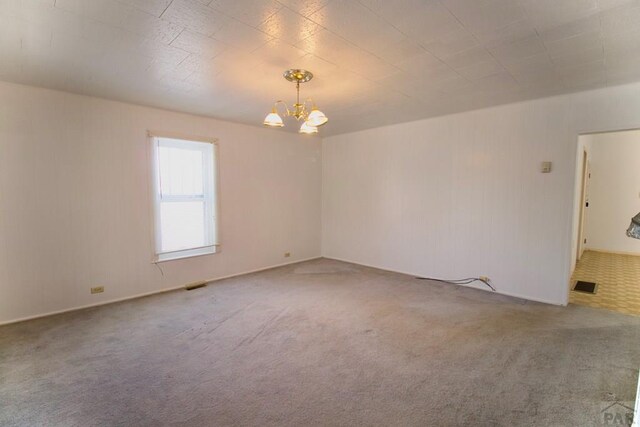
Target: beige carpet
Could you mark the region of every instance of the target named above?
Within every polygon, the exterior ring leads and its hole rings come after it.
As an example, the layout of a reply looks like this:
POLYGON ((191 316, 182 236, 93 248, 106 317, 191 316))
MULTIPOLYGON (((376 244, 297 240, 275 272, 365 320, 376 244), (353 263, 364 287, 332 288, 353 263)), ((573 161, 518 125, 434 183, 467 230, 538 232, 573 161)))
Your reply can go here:
POLYGON ((587 426, 603 424, 603 411, 617 401, 633 405, 640 362, 640 318, 578 306, 560 307, 531 303, 482 291, 419 280, 406 276, 329 260, 317 260, 217 282, 199 290, 179 291, 4 327, 0 327, 0 426, 426 426, 587 426))
POLYGON ((590 294, 574 291, 570 292, 570 303, 616 311, 622 313, 640 316, 640 256, 626 255, 592 251, 585 251, 577 265, 572 278, 572 285, 578 280, 594 282, 598 285, 596 294, 590 294))

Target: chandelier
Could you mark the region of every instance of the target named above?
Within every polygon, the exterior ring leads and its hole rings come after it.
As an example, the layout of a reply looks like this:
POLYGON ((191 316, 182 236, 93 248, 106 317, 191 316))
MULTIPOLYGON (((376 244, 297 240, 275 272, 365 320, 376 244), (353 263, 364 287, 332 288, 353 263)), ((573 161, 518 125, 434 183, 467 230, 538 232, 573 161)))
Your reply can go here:
POLYGON ((296 84, 297 98, 292 110, 290 110, 285 102, 281 100, 276 101, 273 106, 272 110, 266 117, 263 124, 272 127, 283 127, 284 123, 281 117, 278 113, 277 106, 280 104, 284 105, 285 111, 285 117, 293 117, 298 121, 303 121, 299 131, 300 133, 309 134, 313 134, 318 132, 318 127, 326 123, 329 119, 320 110, 319 111, 310 97, 302 103, 300 101, 300 84, 310 81, 313 77, 312 73, 306 70, 300 69, 288 69, 284 74, 285 79, 296 84), (310 112, 307 106, 309 101, 311 105, 310 112))

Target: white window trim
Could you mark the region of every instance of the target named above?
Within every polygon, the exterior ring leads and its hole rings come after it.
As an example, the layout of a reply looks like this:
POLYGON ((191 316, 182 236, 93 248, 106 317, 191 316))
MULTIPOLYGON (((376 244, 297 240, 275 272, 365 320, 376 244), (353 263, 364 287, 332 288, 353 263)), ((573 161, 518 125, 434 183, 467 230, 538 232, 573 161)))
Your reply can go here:
MULTIPOLYGON (((220 235, 219 226, 220 222, 219 211, 219 150, 217 138, 196 137, 164 132, 158 132, 148 131, 149 163, 151 168, 150 173, 151 208, 152 224, 151 233, 152 263, 157 263, 220 253, 220 235), (160 138, 177 139, 189 142, 209 143, 213 145, 213 171, 208 172, 213 175, 213 184, 208 180, 204 184, 214 185, 213 194, 212 212, 207 213, 214 216, 215 230, 213 230, 213 244, 203 247, 163 252, 159 252, 160 244, 158 231, 160 226, 160 213, 159 185, 157 163, 157 145, 156 140, 160 138)), ((165 202, 170 202, 169 198, 177 201, 190 199, 192 196, 165 196, 165 202)), ((193 200, 201 200, 196 195, 193 200)), ((211 189, 207 187, 205 194, 211 189)))

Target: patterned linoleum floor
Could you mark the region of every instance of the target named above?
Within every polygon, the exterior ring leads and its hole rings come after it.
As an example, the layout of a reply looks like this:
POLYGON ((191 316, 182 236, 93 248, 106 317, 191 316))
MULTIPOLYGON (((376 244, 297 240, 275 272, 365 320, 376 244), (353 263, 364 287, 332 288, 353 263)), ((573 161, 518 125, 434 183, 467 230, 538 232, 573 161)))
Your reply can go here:
POLYGON ((594 282, 598 284, 596 295, 587 294, 570 290, 569 302, 580 305, 607 309, 627 314, 640 316, 640 256, 626 255, 589 251, 585 251, 577 265, 572 277, 571 288, 579 280, 594 282))

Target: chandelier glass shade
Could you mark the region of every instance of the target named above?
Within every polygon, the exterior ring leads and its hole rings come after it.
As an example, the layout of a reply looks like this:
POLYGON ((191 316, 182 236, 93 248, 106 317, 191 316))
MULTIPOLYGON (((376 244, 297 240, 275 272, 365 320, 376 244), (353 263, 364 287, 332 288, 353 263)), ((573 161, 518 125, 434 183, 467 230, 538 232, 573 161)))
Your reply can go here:
POLYGON ((302 133, 307 134, 311 134, 318 133, 318 129, 317 126, 313 126, 308 124, 308 122, 303 122, 300 128, 299 132, 302 133))
POLYGON ((317 109, 314 109, 310 112, 306 122, 307 123, 314 126, 320 126, 324 124, 328 121, 328 119, 323 112, 322 112, 316 108, 317 109))
POLYGON ((278 114, 276 109, 274 105, 271 113, 269 113, 266 117, 264 121, 264 125, 274 127, 283 127, 284 123, 282 119, 278 114))
POLYGON ((284 125, 282 119, 278 114, 275 107, 274 107, 272 112, 267 115, 263 123, 264 125, 272 127, 283 127, 284 125))
POLYGON ((265 118, 263 124, 270 127, 283 127, 284 123, 282 118, 278 112, 278 105, 284 106, 284 117, 293 117, 298 121, 303 121, 299 131, 300 133, 309 134, 313 134, 318 132, 318 127, 324 125, 328 120, 325 114, 316 107, 311 97, 301 103, 300 100, 300 84, 310 81, 313 77, 312 73, 306 70, 298 69, 289 69, 284 74, 285 79, 296 84, 297 99, 291 110, 284 101, 280 100, 275 102, 271 112, 265 118), (312 105, 309 110, 307 104, 312 105))

